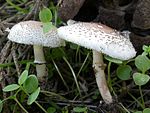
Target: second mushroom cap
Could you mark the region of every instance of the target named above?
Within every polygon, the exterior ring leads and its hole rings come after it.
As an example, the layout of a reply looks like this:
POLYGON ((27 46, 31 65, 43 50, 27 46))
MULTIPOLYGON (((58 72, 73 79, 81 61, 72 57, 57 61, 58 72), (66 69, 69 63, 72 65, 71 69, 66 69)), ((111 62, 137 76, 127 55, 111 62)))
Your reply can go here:
POLYGON ((109 56, 122 60, 127 60, 134 57, 136 54, 136 52, 129 38, 123 35, 119 32, 105 25, 98 23, 79 22, 78 22, 71 25, 65 26, 58 28, 58 34, 60 37, 61 38, 66 40, 77 44, 81 46, 101 52, 109 56))

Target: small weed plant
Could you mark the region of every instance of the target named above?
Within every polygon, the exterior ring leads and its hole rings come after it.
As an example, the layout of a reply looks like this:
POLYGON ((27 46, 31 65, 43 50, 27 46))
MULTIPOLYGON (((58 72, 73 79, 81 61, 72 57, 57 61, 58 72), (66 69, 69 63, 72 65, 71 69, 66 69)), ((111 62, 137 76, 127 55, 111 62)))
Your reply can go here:
POLYGON ((18 100, 17 97, 20 92, 22 92, 21 95, 21 97, 24 97, 21 101, 25 100, 27 97, 27 105, 31 105, 34 102, 38 106, 46 113, 47 113, 45 109, 37 102, 36 101, 37 98, 40 92, 40 87, 38 87, 38 80, 36 76, 34 75, 28 75, 28 71, 26 70, 24 70, 20 76, 18 80, 18 83, 17 84, 13 84, 7 85, 7 86, 3 88, 3 92, 13 92, 13 95, 10 96, 0 101, 0 111, 2 111, 2 108, 3 104, 6 100, 10 100, 11 99, 15 101, 25 113, 29 113, 28 112, 22 105, 19 100, 21 99, 18 100))
MULTIPOLYGON (((111 62, 115 63, 119 65, 116 71, 116 74, 118 78, 124 81, 126 80, 133 79, 134 83, 139 87, 139 91, 141 96, 141 100, 140 101, 133 96, 133 95, 128 92, 128 93, 140 106, 143 110, 144 111, 138 111, 133 113, 150 113, 150 109, 145 107, 145 104, 142 92, 141 86, 145 85, 149 82, 150 78, 148 71, 150 70, 150 46, 148 46, 144 45, 143 48, 143 52, 142 54, 137 56, 135 59, 131 59, 131 60, 123 62, 119 60, 110 58, 106 56, 105 58, 109 61, 108 68, 108 83, 110 87, 110 88, 114 93, 112 86, 111 82, 112 82, 110 78, 110 68, 111 62), (134 62, 135 67, 136 67, 133 72, 133 70, 132 67, 128 64, 131 62, 134 62)), ((130 113, 129 111, 126 112, 130 113)))

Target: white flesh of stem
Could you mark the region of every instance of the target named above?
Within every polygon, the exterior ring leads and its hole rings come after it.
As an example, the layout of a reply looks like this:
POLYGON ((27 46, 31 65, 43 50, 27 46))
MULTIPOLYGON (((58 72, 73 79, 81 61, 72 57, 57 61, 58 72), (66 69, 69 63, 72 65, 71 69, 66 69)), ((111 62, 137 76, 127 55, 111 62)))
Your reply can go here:
POLYGON ((112 97, 108 88, 106 80, 104 71, 105 67, 103 60, 103 58, 102 53, 98 52, 93 50, 93 67, 95 74, 96 80, 98 87, 98 88, 103 99, 107 104, 110 104, 114 101, 112 101, 112 97))
POLYGON ((45 76, 47 76, 46 71, 46 64, 43 63, 46 63, 43 51, 43 47, 41 46, 35 45, 33 46, 34 50, 34 56, 35 58, 34 63, 36 63, 36 67, 37 77, 40 82, 45 81, 45 76))

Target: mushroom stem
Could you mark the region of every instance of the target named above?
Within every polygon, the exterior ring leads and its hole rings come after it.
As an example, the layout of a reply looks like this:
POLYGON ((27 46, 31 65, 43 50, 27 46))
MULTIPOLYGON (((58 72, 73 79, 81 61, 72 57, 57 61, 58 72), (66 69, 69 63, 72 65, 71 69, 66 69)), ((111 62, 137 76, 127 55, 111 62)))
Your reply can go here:
POLYGON ((46 81, 45 80, 45 78, 47 74, 46 73, 46 64, 44 63, 46 63, 43 51, 43 47, 38 45, 34 45, 33 47, 34 51, 34 59, 35 57, 34 63, 36 63, 36 67, 37 77, 40 82, 46 81))
POLYGON ((102 97, 105 102, 105 103, 110 104, 113 102, 112 97, 111 95, 108 87, 107 84, 104 71, 105 67, 105 65, 103 61, 103 58, 102 53, 98 52, 94 50, 93 51, 93 67, 95 74, 96 80, 98 87, 99 90, 102 97))

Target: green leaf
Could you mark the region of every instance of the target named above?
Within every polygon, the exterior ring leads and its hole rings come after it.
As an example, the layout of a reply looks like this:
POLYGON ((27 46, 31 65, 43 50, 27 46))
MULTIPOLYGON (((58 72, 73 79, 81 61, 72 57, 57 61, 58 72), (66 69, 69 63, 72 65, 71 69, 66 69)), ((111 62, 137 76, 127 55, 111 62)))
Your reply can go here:
POLYGON ((38 87, 38 80, 36 76, 34 75, 29 75, 25 82, 24 82, 23 86, 28 93, 31 93, 35 91, 38 87))
POLYGON ((51 23, 53 22, 45 22, 47 23, 43 23, 43 32, 46 33, 50 31, 52 29, 56 29, 56 27, 51 23))
POLYGON ((142 49, 145 51, 149 48, 147 45, 143 45, 142 49))
POLYGON ((145 56, 149 54, 145 52, 143 52, 142 55, 146 55, 145 56))
POLYGON ((143 113, 150 113, 150 108, 145 108, 143 111, 143 113))
POLYGON ((47 110, 48 113, 55 113, 56 112, 56 108, 52 107, 49 107, 47 110))
POLYGON ((87 107, 75 107, 74 106, 73 111, 78 113, 87 111, 87 107))
POLYGON ((128 80, 130 78, 132 69, 129 65, 122 65, 118 67, 117 70, 117 74, 118 78, 120 78, 122 80, 128 80))
POLYGON ((143 55, 140 55, 136 57, 135 60, 135 64, 138 69, 144 73, 148 70, 150 69, 150 60, 147 56, 143 55))
POLYGON ((150 44, 149 46, 143 45, 143 50, 145 51, 141 54, 144 55, 149 55, 150 57, 150 44))
POLYGON ((150 53, 150 46, 143 45, 143 48, 141 48, 145 51, 143 52, 150 53))
POLYGON ((37 98, 40 92, 40 87, 38 87, 29 97, 27 101, 27 104, 30 105, 34 102, 35 102, 35 101, 37 98))
POLYGON ((137 112, 133 112, 136 113, 142 113, 142 111, 135 111, 137 112))
POLYGON ((44 23, 49 22, 52 20, 52 14, 49 8, 44 8, 40 11, 39 16, 40 21, 44 23))
POLYGON ((2 100, 0 100, 0 113, 2 112, 3 104, 2 100))
POLYGON ((17 90, 17 89, 21 87, 17 84, 12 84, 10 85, 9 85, 5 87, 4 87, 3 91, 6 92, 17 90))
POLYGON ((26 70, 24 70, 20 76, 18 80, 18 84, 21 85, 25 82, 28 76, 28 71, 26 70))
POLYGON ((150 78, 149 75, 138 73, 134 73, 133 75, 133 79, 135 83, 135 84, 140 86, 144 85, 148 82, 150 78))
POLYGON ((122 64, 123 62, 124 61, 114 58, 113 58, 109 56, 105 55, 104 58, 109 61, 117 64, 122 64))

